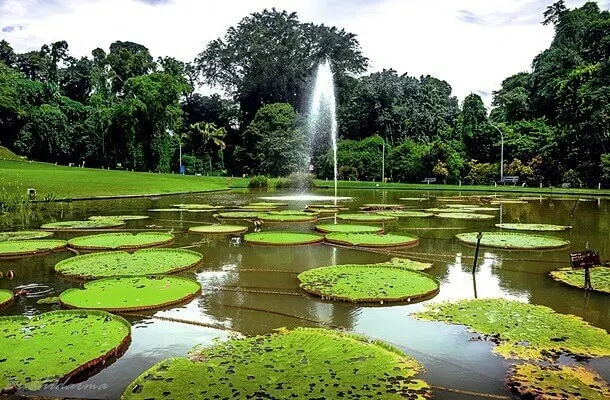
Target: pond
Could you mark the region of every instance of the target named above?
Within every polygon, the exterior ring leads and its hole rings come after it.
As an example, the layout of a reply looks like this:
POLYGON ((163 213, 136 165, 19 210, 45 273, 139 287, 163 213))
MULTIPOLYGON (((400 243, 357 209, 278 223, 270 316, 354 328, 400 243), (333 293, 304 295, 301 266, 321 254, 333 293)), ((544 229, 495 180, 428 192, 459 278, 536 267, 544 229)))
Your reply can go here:
MULTIPOLYGON (((238 205, 266 201, 259 198, 289 193, 233 191, 193 195, 56 203, 43 219, 29 226, 36 229, 41 223, 62 220, 82 220, 94 215, 149 215, 151 219, 128 221, 125 229, 135 232, 154 229, 175 234, 175 240, 169 247, 192 249, 204 254, 203 264, 176 275, 198 280, 202 291, 190 302, 158 311, 146 311, 123 315, 132 325, 132 341, 124 355, 93 376, 83 378, 84 382, 99 385, 85 390, 70 389, 37 391, 35 395, 104 399, 117 399, 132 380, 160 360, 174 356, 184 356, 195 345, 212 343, 215 338, 226 338, 233 331, 246 335, 266 334, 280 327, 323 327, 349 330, 389 342, 421 362, 427 371, 418 376, 434 386, 508 397, 505 374, 514 363, 491 353, 492 342, 470 340, 474 335, 464 327, 414 319, 410 314, 423 310, 425 304, 460 299, 487 298, 506 298, 547 306, 560 313, 577 315, 596 327, 610 331, 609 295, 596 292, 585 295, 584 291, 553 280, 548 272, 569 265, 569 252, 587 248, 598 249, 603 259, 610 258, 610 201, 602 198, 576 202, 575 198, 554 198, 530 199, 525 203, 509 203, 494 205, 499 211, 485 212, 494 219, 404 218, 382 225, 386 232, 420 237, 416 247, 370 251, 326 244, 274 247, 245 244, 242 238, 187 233, 189 227, 217 222, 210 210, 195 212, 147 211, 168 208, 173 204, 200 203, 220 205, 238 205), (374 304, 357 304, 327 301, 307 294, 298 287, 297 274, 313 268, 330 265, 382 263, 395 256, 433 263, 433 268, 427 271, 441 283, 439 295, 420 303, 374 304), (543 233, 571 241, 570 248, 539 251, 512 251, 482 248, 474 283, 472 273, 474 248, 459 242, 454 235, 459 233, 496 230, 497 223, 542 223, 573 226, 566 231, 543 233)), ((53 270, 55 264, 74 255, 68 250, 45 255, 12 260, 0 260, 0 271, 14 270, 16 275, 12 280, 0 279, 0 289, 26 289, 28 293, 0 311, 0 315, 33 315, 60 308, 56 305, 38 305, 37 300, 44 297, 57 296, 66 289, 80 286, 81 282, 60 278, 53 270)), ((363 204, 405 204, 405 210, 444 208, 450 203, 441 199, 419 202, 399 200, 413 197, 470 195, 474 193, 382 190, 341 190, 338 195, 352 198, 339 203, 350 210, 341 213, 357 213, 363 204)), ((314 232, 314 223, 264 223, 262 231, 314 232)), ((610 382, 610 359, 592 359, 587 364, 610 382)), ((434 389, 436 399, 466 399, 468 395, 434 389)), ((67 239, 88 234, 81 232, 55 232, 54 239, 67 239)), ((289 209, 300 210, 308 205, 307 201, 290 201, 289 209)), ((253 231, 253 224, 236 219, 230 223, 249 227, 253 231)), ((331 196, 331 191, 321 190, 315 194, 331 196)), ((574 362, 566 356, 559 361, 574 362)))

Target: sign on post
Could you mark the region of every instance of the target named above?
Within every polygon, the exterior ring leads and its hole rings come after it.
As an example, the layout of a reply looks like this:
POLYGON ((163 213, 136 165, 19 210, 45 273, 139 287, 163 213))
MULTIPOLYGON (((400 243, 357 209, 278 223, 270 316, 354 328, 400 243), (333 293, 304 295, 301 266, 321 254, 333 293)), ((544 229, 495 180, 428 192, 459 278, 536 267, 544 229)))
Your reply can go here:
POLYGON ((601 265, 600 256, 598 251, 589 250, 585 250, 585 251, 570 253, 570 257, 571 261, 572 269, 581 269, 590 268, 601 265))

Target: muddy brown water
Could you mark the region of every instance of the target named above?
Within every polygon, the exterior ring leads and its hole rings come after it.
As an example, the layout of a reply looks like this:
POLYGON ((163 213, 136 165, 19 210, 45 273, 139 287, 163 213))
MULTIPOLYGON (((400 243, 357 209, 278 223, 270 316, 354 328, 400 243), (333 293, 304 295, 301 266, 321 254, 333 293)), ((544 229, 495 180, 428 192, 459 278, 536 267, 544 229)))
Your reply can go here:
MULTIPOLYGON (((298 288, 296 274, 315 267, 338 264, 383 262, 392 257, 386 254, 330 246, 325 244, 291 247, 265 247, 245 245, 240 239, 185 233, 189 226, 216 222, 209 212, 147 212, 151 208, 165 208, 174 203, 246 204, 260 197, 285 193, 235 191, 229 192, 149 198, 88 201, 58 203, 40 219, 31 221, 29 227, 38 227, 41 223, 56 220, 82 219, 94 215, 151 215, 151 220, 126 222, 129 230, 157 228, 174 233, 176 240, 170 247, 188 247, 204 254, 204 263, 197 268, 180 274, 200 281, 203 287, 202 294, 188 304, 169 309, 126 317, 133 325, 131 344, 123 356, 100 372, 84 379, 81 388, 57 388, 31 393, 43 396, 107 399, 116 399, 133 379, 155 363, 167 357, 184 356, 193 346, 210 344, 217 338, 227 338, 229 329, 246 335, 265 334, 279 327, 332 327, 345 329, 388 341, 420 361, 427 370, 420 376, 434 386, 510 397, 505 385, 506 373, 512 362, 491 354, 492 343, 468 340, 474 336, 463 327, 415 320, 409 314, 421 310, 426 302, 413 304, 358 305, 326 301, 306 295, 298 288), (193 321, 221 329, 159 319, 152 316, 193 321)), ((421 238, 418 247, 401 250, 403 254, 417 260, 434 262, 434 268, 429 272, 441 281, 440 293, 428 302, 475 298, 475 289, 471 272, 474 249, 456 242, 455 233, 494 230, 494 224, 500 222, 518 222, 572 225, 574 229, 549 234, 570 240, 570 248, 553 251, 509 251, 486 249, 481 252, 476 281, 476 294, 479 298, 499 297, 548 306, 559 312, 577 315, 597 327, 610 330, 610 296, 598 293, 586 295, 581 290, 553 281, 548 275, 548 271, 569 265, 568 252, 587 248, 599 249, 603 259, 610 259, 610 201, 602 198, 578 202, 574 216, 569 217, 576 198, 558 198, 503 205, 494 220, 468 221, 438 219, 402 218, 397 222, 384 225, 387 232, 416 234, 421 238)), ((59 308, 55 305, 36 305, 38 298, 58 295, 67 288, 78 286, 78 282, 62 279, 53 273, 53 266, 61 260, 73 256, 71 252, 64 251, 36 257, 0 261, 0 271, 15 270, 16 279, 0 281, 0 288, 14 290, 25 288, 29 294, 0 311, 0 315, 33 315, 59 308)), ((448 205, 439 201, 420 202, 400 202, 400 197, 451 196, 460 192, 435 192, 383 190, 341 190, 338 195, 354 198, 342 203, 354 211, 364 203, 405 203, 407 210, 448 205)), ((262 230, 313 231, 314 224, 266 224, 262 230)), ((589 360, 588 365, 610 381, 610 359, 589 360)), ((474 396, 434 390, 435 399, 468 399, 474 396)), ((85 234, 61 232, 54 237, 65 239, 85 234)), ((302 209, 307 202, 291 202, 290 208, 302 209)), ((248 221, 234 221, 240 225, 253 227, 248 221)), ((573 363, 572 359, 565 357, 560 362, 573 363)), ((330 191, 320 191, 315 194, 330 195, 330 191)))

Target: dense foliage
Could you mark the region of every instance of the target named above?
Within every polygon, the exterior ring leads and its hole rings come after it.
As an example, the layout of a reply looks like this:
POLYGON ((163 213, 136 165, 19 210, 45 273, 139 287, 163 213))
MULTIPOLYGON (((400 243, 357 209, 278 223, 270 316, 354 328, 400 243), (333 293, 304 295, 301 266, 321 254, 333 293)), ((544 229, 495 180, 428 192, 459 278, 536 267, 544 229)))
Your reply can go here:
POLYGON ((116 41, 108 50, 94 49, 89 57, 73 58, 64 40, 24 53, 16 53, 6 41, 0 41, 0 143, 31 159, 68 164, 165 172, 178 170, 180 148, 186 173, 283 176, 309 170, 309 162, 320 179, 332 177, 334 163, 329 140, 317 140, 313 151, 306 119, 315 67, 322 59, 330 59, 336 82, 339 131, 339 176, 347 180, 382 180, 418 182, 429 176, 446 183, 488 184, 499 179, 500 141, 504 136, 504 175, 518 175, 522 182, 553 184, 592 185, 610 180, 610 13, 592 2, 571 10, 558 0, 541 17, 543 24, 555 26, 553 43, 533 60, 532 69, 507 78, 493 96, 493 109, 490 116, 479 94, 469 94, 460 105, 449 83, 431 76, 414 77, 388 69, 361 76, 369 65, 355 35, 338 28, 300 22, 296 14, 272 9, 248 15, 222 37, 210 42, 190 64, 166 56, 155 60, 146 47, 137 43, 116 41), (224 95, 205 96, 197 92, 202 84, 223 89, 224 95))

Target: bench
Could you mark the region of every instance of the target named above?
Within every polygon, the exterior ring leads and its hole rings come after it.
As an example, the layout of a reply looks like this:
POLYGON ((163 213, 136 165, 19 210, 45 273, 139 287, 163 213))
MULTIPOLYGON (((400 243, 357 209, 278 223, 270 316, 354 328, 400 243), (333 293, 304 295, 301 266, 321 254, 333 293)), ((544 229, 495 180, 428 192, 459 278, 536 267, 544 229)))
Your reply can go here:
POLYGON ((435 183, 437 180, 437 178, 426 178, 421 182, 424 183, 428 183, 426 184, 435 183))
POLYGON ((511 183, 514 185, 516 185, 517 184, 519 180, 519 176, 505 176, 501 179, 500 183, 504 185, 507 183, 511 183))

